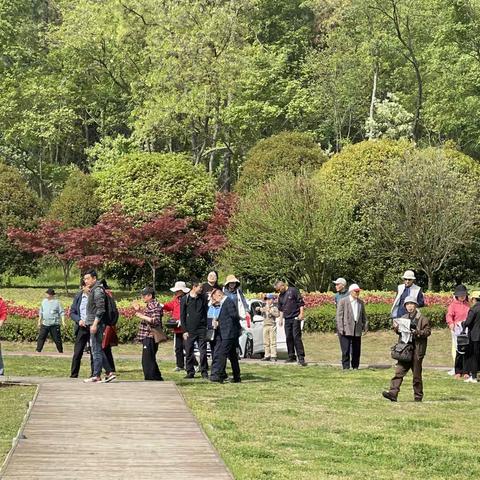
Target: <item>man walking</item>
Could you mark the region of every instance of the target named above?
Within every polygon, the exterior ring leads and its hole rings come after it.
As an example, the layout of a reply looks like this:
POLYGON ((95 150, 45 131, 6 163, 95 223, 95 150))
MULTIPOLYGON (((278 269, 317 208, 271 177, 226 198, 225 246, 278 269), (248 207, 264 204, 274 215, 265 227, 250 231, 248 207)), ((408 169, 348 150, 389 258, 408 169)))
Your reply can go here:
POLYGON ((278 308, 280 312, 279 326, 281 327, 284 324, 288 354, 288 358, 287 363, 294 363, 298 360, 298 364, 302 366, 306 366, 305 357, 304 344, 303 346, 301 323, 304 319, 304 302, 298 289, 294 287, 289 287, 284 281, 276 281, 274 288, 279 293, 278 302, 278 308))
POLYGON ((212 365, 210 380, 214 382, 222 383, 226 377, 226 366, 227 358, 230 360, 233 378, 232 383, 241 383, 240 368, 237 351, 238 341, 241 331, 240 318, 237 307, 234 301, 230 298, 221 290, 217 289, 212 291, 211 296, 212 303, 220 307, 218 318, 214 322, 214 327, 218 335, 212 365))
POLYGON ((181 302, 180 315, 181 325, 185 333, 184 334, 186 357, 186 374, 185 378, 194 378, 195 374, 195 359, 194 352, 195 342, 197 342, 200 355, 200 368, 202 377, 208 379, 207 342, 206 338, 207 324, 208 302, 206 298, 202 293, 202 282, 195 280, 189 293, 182 297, 181 302))
POLYGON ((404 283, 397 286, 397 295, 392 306, 391 313, 392 318, 400 318, 407 314, 407 311, 404 305, 407 297, 413 297, 417 303, 417 307, 420 308, 425 306, 424 297, 421 287, 417 286, 415 283, 416 278, 414 272, 411 270, 406 270, 404 273, 402 278, 404 283))
POLYGON ((63 353, 63 347, 61 333, 60 320, 63 327, 65 327, 64 310, 61 304, 55 297, 55 291, 50 287, 46 292, 47 297, 42 302, 39 311, 39 315, 38 322, 39 332, 36 351, 41 352, 48 336, 50 334, 54 342, 59 353, 63 353))
POLYGON ((360 361, 362 332, 368 331, 368 324, 366 315, 364 302, 359 298, 360 288, 356 283, 349 286, 349 295, 341 299, 338 304, 336 316, 336 326, 341 348, 342 356, 342 366, 344 370, 351 369, 358 369, 360 361))
POLYGON ((84 276, 84 280, 85 284, 90 290, 87 301, 85 326, 89 329, 90 335, 91 352, 93 361, 93 369, 92 376, 84 381, 87 383, 97 383, 102 381, 101 377, 102 365, 106 371, 104 383, 110 382, 116 378, 115 374, 110 371, 110 367, 102 348, 102 343, 106 317, 106 294, 101 282, 97 279, 97 274, 95 270, 90 270, 84 276))
MULTIPOLYGON (((5 302, 0 297, 0 330, 3 326, 3 325, 7 318, 7 308, 5 302)), ((4 376, 4 366, 2 354, 1 349, 1 343, 0 346, 0 376, 4 376)))
POLYGON ((85 347, 90 338, 90 331, 86 324, 88 295, 89 295, 89 289, 86 285, 83 279, 82 279, 80 292, 78 292, 73 301, 70 311, 70 317, 75 323, 75 341, 71 367, 71 373, 70 378, 78 378, 81 364, 81 361, 85 347))

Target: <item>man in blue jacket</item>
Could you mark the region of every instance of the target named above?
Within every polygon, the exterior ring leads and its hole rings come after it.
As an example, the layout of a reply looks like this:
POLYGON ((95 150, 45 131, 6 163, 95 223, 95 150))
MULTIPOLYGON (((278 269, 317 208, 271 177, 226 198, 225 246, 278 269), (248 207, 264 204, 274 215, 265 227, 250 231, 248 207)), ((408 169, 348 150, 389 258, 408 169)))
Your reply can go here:
POLYGON ((81 364, 81 361, 85 347, 90 337, 90 329, 85 325, 86 315, 86 311, 88 299, 89 289, 85 284, 84 280, 81 281, 81 289, 77 294, 74 299, 70 309, 70 317, 75 323, 75 341, 71 367, 71 373, 70 378, 78 378, 81 364))
POLYGON ((210 379, 213 382, 222 383, 226 377, 226 366, 227 358, 230 360, 233 378, 232 383, 241 383, 239 360, 237 352, 238 341, 241 331, 240 318, 237 307, 234 302, 224 294, 225 293, 218 289, 211 292, 211 300, 214 305, 220 305, 220 310, 219 315, 213 326, 216 330, 218 336, 212 364, 210 379))

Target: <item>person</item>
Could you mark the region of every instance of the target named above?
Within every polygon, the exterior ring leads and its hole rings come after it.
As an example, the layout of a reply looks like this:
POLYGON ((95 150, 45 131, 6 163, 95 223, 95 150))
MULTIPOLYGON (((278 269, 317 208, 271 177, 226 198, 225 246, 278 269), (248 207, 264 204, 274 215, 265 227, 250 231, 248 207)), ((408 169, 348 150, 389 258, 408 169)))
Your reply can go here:
POLYGON ((136 312, 136 316, 141 319, 137 336, 137 340, 141 342, 143 346, 142 355, 142 367, 145 381, 164 381, 156 359, 159 344, 155 342, 154 336, 152 332, 152 328, 162 326, 162 320, 163 310, 161 305, 155 298, 155 290, 151 287, 145 287, 141 292, 142 299, 146 306, 144 312, 140 312, 140 306, 136 301, 133 305, 136 312))
POLYGON ((358 284, 352 283, 348 290, 349 295, 340 300, 337 307, 336 318, 336 327, 341 349, 342 357, 342 367, 345 371, 351 368, 355 370, 359 368, 361 352, 361 344, 362 334, 368 332, 368 322, 365 309, 365 304, 359 297, 361 289, 358 284))
POLYGON ((343 298, 347 297, 349 295, 347 286, 347 282, 345 278, 340 277, 334 281, 336 293, 335 294, 335 305, 338 306, 339 301, 343 298))
POLYGON ((86 325, 86 313, 89 291, 89 286, 88 288, 82 278, 81 285, 81 289, 75 296, 70 309, 70 317, 75 323, 75 336, 74 351, 72 359, 70 378, 78 378, 82 359, 85 347, 89 341, 90 335, 89 329, 86 325))
POLYGON ((89 329, 92 360, 93 364, 92 372, 92 376, 83 381, 87 383, 98 383, 100 382, 107 383, 115 379, 116 375, 111 371, 109 363, 102 348, 103 335, 106 323, 106 293, 101 282, 97 279, 97 274, 95 270, 90 270, 85 273, 83 278, 86 286, 90 289, 87 301, 85 326, 89 329), (101 376, 102 366, 105 370, 106 374, 102 382, 101 376))
POLYGON ((275 295, 271 293, 265 295, 264 300, 266 305, 257 309, 263 315, 263 327, 264 357, 261 361, 270 361, 277 362, 277 338, 276 334, 277 328, 276 321, 280 314, 278 308, 274 305, 275 295))
POLYGON ((279 328, 284 325, 286 337, 288 356, 286 363, 295 363, 298 359, 298 364, 306 367, 304 346, 302 339, 302 322, 304 319, 304 301, 298 289, 294 287, 288 286, 284 281, 277 281, 274 286, 276 292, 279 293, 278 300, 278 310, 280 311, 279 324, 279 328))
POLYGON ((207 282, 204 283, 203 286, 202 290, 203 294, 207 296, 208 300, 210 300, 210 295, 213 290, 221 288, 220 287, 218 283, 218 274, 216 271, 212 271, 208 273, 207 278, 207 282))
POLYGON ((202 293, 202 284, 199 280, 194 280, 189 293, 184 295, 181 300, 180 309, 180 315, 181 325, 185 333, 184 334, 186 357, 186 374, 185 378, 194 378, 195 374, 195 356, 194 354, 195 342, 197 343, 200 355, 200 370, 203 378, 208 379, 207 342, 206 338, 208 302, 206 298, 202 293))
POLYGON ((227 377, 226 372, 226 363, 228 358, 230 362, 232 370, 232 383, 241 383, 241 374, 237 351, 238 345, 238 341, 241 331, 240 318, 236 303, 220 289, 212 290, 211 297, 212 303, 220 307, 218 318, 214 322, 218 337, 212 364, 210 381, 222 384, 227 377))
POLYGON ((174 337, 174 346, 176 361, 176 366, 174 371, 181 371, 185 369, 184 344, 183 334, 185 333, 181 325, 180 316, 180 310, 181 298, 190 291, 190 290, 183 281, 177 281, 174 286, 170 289, 174 294, 173 299, 163 305, 163 311, 171 313, 171 318, 177 322, 177 326, 173 329, 174 337))
MULTIPOLYGON (((212 360, 213 361, 216 345, 217 347, 217 340, 219 335, 217 329, 216 325, 218 325, 218 318, 220 311, 220 305, 213 303, 211 298, 210 298, 208 306, 207 317, 207 342, 210 346, 210 352, 212 360)), ((212 296, 210 291, 210 297, 212 296)))
MULTIPOLYGON (((2 328, 7 318, 7 307, 5 302, 1 297, 0 300, 0 329, 2 328)), ((0 345, 0 376, 4 376, 4 365, 1 348, 1 343, 0 345)))
POLYGON ((44 345, 49 333, 53 340, 59 353, 63 353, 63 345, 62 343, 60 321, 63 327, 65 327, 65 315, 64 310, 60 302, 55 297, 55 290, 49 287, 46 292, 46 297, 42 302, 39 311, 38 323, 39 331, 36 350, 37 352, 41 352, 44 346, 44 345))
POLYGON ((463 327, 462 323, 466 320, 469 311, 468 292, 464 285, 459 285, 455 287, 454 294, 454 299, 448 307, 446 318, 447 324, 451 332, 452 342, 452 355, 454 363, 454 369, 448 372, 448 373, 458 379, 465 375, 468 379, 468 375, 465 370, 464 359, 465 355, 457 350, 457 337, 462 331, 463 327))
POLYGON ((468 383, 477 383, 477 373, 479 368, 480 354, 480 291, 473 291, 471 294, 471 299, 472 305, 469 311, 466 319, 463 325, 463 334, 468 327, 468 330, 470 343, 466 360, 465 358, 466 366, 469 376, 464 381, 468 383))
POLYGON ((393 321, 393 327, 396 333, 399 333, 399 339, 404 343, 409 343, 413 345, 413 356, 412 361, 408 362, 398 361, 396 367, 394 376, 391 381, 390 390, 382 392, 383 397, 393 402, 396 402, 404 377, 411 368, 413 375, 413 381, 414 401, 421 402, 424 395, 423 389, 422 368, 423 359, 426 353, 427 347, 427 340, 431 333, 431 328, 428 318, 422 315, 418 308, 418 298, 410 296, 405 299, 404 304, 407 313, 401 318, 409 320, 406 331, 402 333, 398 322, 393 321))
MULTIPOLYGON (((106 325, 104 331, 102 342, 102 348, 108 367, 110 377, 116 377, 116 368, 115 363, 112 352, 112 346, 118 346, 118 339, 115 325, 106 325)), ((105 291, 105 294, 113 300, 113 292, 109 287, 105 279, 102 279, 100 282, 105 291)))
POLYGON ((418 303, 418 308, 424 307, 425 303, 424 296, 421 288, 415 284, 416 277, 412 270, 406 270, 404 273, 402 278, 404 283, 397 286, 397 294, 391 309, 391 318, 400 318, 406 314, 407 312, 404 306, 405 297, 413 297, 418 303))
POLYGON ((240 281, 233 275, 228 275, 225 281, 223 291, 231 300, 233 300, 236 306, 241 320, 246 321, 249 308, 248 303, 240 287, 240 281))

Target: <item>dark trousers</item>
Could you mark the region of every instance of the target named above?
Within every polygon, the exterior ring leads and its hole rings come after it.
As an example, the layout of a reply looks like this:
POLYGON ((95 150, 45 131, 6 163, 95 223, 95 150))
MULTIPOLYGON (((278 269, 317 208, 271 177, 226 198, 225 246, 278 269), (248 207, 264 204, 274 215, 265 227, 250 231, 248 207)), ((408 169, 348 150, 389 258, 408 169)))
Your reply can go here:
POLYGON ((106 370, 108 373, 116 371, 115 364, 112 352, 112 349, 110 345, 103 348, 103 350, 105 359, 108 365, 108 370, 106 367, 106 370))
POLYGON ((214 356, 213 358, 211 372, 211 380, 219 381, 226 378, 226 365, 227 359, 229 360, 231 365, 233 378, 235 380, 240 380, 240 368, 237 350, 238 342, 238 338, 230 339, 222 339, 218 338, 216 343, 214 356))
POLYGON ((301 322, 300 320, 293 318, 284 318, 284 327, 286 336, 286 340, 288 355, 289 359, 294 360, 304 361, 305 355, 304 347, 302 339, 301 322))
POLYGON ((44 346, 46 340, 49 334, 50 334, 54 342, 59 353, 63 353, 63 348, 61 336, 61 330, 59 325, 46 326, 42 324, 39 333, 37 341, 37 349, 36 347, 37 352, 41 352, 44 346))
MULTIPOLYGON (((74 351, 72 359, 71 370, 71 377, 78 377, 80 369, 81 362, 86 344, 89 342, 90 337, 90 333, 88 328, 82 327, 78 327, 74 346, 74 351)), ((93 358, 90 356, 91 362, 93 358)), ((91 368, 93 372, 93 365, 91 368)))
POLYGON ((466 369, 469 374, 474 378, 476 378, 478 373, 480 356, 480 341, 472 341, 469 347, 466 360, 466 369))
POLYGON ((152 337, 145 337, 142 342, 143 346, 142 355, 142 367, 144 375, 144 380, 150 380, 159 381, 163 380, 156 358, 156 354, 158 350, 158 343, 156 343, 152 337))
POLYGON ((342 355, 342 365, 343 369, 351 369, 350 368, 356 369, 359 367, 361 350, 361 337, 342 335, 338 334, 342 355))
POLYGON ((184 350, 184 344, 183 333, 175 333, 175 348, 176 366, 179 368, 184 369, 185 367, 184 350))
POLYGON ((455 372, 455 374, 459 374, 461 375, 467 373, 467 369, 465 367, 465 360, 466 354, 463 354, 456 352, 455 362, 454 366, 455 372))
POLYGON ((414 353, 413 362, 398 362, 396 366, 394 377, 392 378, 389 393, 395 397, 397 397, 404 378, 411 368, 413 375, 413 382, 414 398, 420 401, 423 397, 423 389, 422 368, 423 358, 419 359, 414 353))
POLYGON ((189 335, 185 342, 186 362, 186 370, 187 374, 191 375, 195 375, 195 369, 196 359, 194 354, 195 342, 197 342, 200 355, 200 368, 202 375, 208 375, 207 347, 207 342, 205 338, 206 330, 198 333, 192 334, 189 333, 189 335))

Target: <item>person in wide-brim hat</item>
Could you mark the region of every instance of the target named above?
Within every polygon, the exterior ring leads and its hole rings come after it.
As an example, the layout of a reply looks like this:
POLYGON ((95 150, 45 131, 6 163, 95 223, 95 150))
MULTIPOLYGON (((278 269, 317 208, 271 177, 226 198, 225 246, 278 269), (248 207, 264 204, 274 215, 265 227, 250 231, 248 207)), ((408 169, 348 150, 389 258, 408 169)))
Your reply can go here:
POLYGON ((175 292, 182 291, 185 293, 191 292, 190 291, 190 289, 186 286, 185 282, 181 281, 177 281, 175 284, 170 290, 171 291, 175 293, 175 292))
POLYGON ((224 284, 224 286, 228 286, 230 284, 234 284, 238 287, 239 286, 241 282, 237 279, 235 275, 231 274, 226 277, 224 284))
POLYGON ((224 284, 223 292, 237 304, 239 315, 242 320, 246 319, 249 308, 248 304, 244 295, 240 287, 240 282, 236 276, 231 274, 226 277, 224 284))

